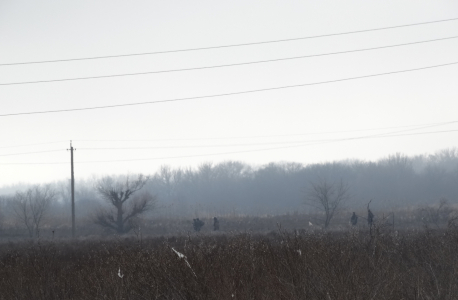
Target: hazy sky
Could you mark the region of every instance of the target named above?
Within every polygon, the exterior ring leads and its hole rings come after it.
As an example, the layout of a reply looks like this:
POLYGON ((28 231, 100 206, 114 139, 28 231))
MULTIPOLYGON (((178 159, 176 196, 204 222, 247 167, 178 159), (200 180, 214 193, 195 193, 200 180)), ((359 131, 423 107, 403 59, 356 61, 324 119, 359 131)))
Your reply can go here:
POLYGON ((71 139, 75 148, 75 177, 84 178, 93 174, 154 173, 161 164, 176 166, 196 166, 203 162, 239 160, 256 165, 280 161, 311 163, 351 158, 374 160, 399 151, 409 155, 433 152, 440 149, 457 146, 458 130, 458 64, 416 71, 344 81, 250 93, 103 109, 40 114, 14 115, 7 114, 48 111, 188 98, 322 82, 439 65, 458 62, 458 38, 374 50, 218 68, 83 80, 4 85, 14 83, 194 68, 270 60, 387 46, 452 37, 458 37, 458 20, 359 33, 244 46, 113 58, 34 64, 4 65, 14 63, 156 52, 280 40, 348 32, 458 18, 458 1, 425 0, 421 1, 380 0, 276 1, 263 0, 199 1, 40 1, 0 0, 0 112, 0 186, 17 182, 42 182, 70 178, 70 154, 67 150, 71 139), (394 133, 401 136, 381 138, 381 134, 394 133), (442 125, 433 127, 424 126, 438 123, 442 125))

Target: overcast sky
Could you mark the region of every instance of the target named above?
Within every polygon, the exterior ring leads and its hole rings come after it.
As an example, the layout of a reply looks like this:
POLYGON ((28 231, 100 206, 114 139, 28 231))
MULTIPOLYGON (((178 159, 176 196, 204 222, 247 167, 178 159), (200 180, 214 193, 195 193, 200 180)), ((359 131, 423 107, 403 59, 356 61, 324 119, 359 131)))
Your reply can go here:
POLYGON ((331 81, 454 63, 458 63, 458 38, 444 39, 458 36, 458 20, 333 36, 242 46, 112 58, 15 65, 4 64, 181 50, 281 40, 366 30, 458 18, 458 1, 427 0, 423 1, 382 0, 272 1, 268 0, 194 1, 38 1, 0 0, 0 186, 20 182, 40 183, 70 178, 70 154, 67 150, 71 139, 75 148, 75 177, 84 179, 94 174, 154 173, 160 165, 194 167, 202 163, 238 160, 255 165, 283 161, 292 161, 305 164, 346 159, 375 160, 397 152, 409 155, 428 153, 458 145, 458 64, 381 76, 215 97, 199 97, 331 81), (21 84, 6 84, 218 66, 373 48, 433 40, 443 40, 372 50, 227 67, 105 78, 21 84), (177 101, 68 112, 16 115, 11 114, 73 109, 167 100, 177 101), (399 136, 386 137, 387 133, 399 136))

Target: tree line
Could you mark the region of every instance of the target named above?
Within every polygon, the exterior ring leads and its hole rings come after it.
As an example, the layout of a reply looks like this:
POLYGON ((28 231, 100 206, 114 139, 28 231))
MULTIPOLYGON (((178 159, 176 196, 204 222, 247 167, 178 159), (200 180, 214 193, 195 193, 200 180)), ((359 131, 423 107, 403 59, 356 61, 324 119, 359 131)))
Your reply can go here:
POLYGON ((437 201, 441 198, 447 198, 452 202, 458 200, 458 148, 441 150, 433 155, 425 155, 410 157, 398 153, 374 162, 353 160, 304 165, 296 163, 272 163, 258 167, 235 161, 230 161, 217 164, 205 163, 194 169, 172 168, 163 165, 154 175, 147 187, 164 203, 170 205, 172 214, 185 214, 191 212, 195 215, 207 210, 209 214, 226 214, 230 212, 253 215, 278 214, 297 211, 302 212, 311 212, 313 208, 303 205, 305 196, 312 185, 325 180, 329 183, 337 183, 342 180, 348 186, 351 196, 347 203, 349 210, 364 209, 370 199, 374 199, 371 205, 374 209, 388 209, 426 204, 437 201))
MULTIPOLYGON (((398 153, 374 162, 351 160, 306 165, 286 162, 269 164, 257 167, 238 161, 229 161, 216 164, 204 163, 196 168, 173 168, 165 165, 151 175, 107 176, 76 181, 77 217, 90 217, 93 222, 119 232, 126 232, 134 227, 136 217, 150 210, 157 216, 194 218, 227 215, 272 215, 296 212, 312 213, 323 208, 316 197, 324 182, 337 191, 345 202, 345 207, 351 211, 364 210, 369 200, 373 199, 371 205, 372 209, 390 209, 422 205, 447 199, 452 203, 458 201, 458 148, 453 148, 439 151, 431 155, 408 156, 398 153)), ((44 185, 4 187, 0 189, 0 224, 13 219, 23 224, 31 236, 39 235, 39 225, 47 217, 70 216, 70 185, 67 180, 44 185)), ((329 206, 328 213, 332 218, 333 208, 329 206)))

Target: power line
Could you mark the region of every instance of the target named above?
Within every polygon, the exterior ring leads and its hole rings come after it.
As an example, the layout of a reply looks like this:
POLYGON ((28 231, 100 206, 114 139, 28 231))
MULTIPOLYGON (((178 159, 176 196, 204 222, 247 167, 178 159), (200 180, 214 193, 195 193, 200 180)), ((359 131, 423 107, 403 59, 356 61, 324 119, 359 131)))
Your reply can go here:
POLYGON ((150 142, 173 141, 186 141, 209 140, 216 140, 239 139, 267 138, 274 137, 283 137, 304 136, 308 135, 329 134, 333 134, 354 132, 371 131, 391 129, 406 128, 411 127, 434 126, 438 126, 450 124, 458 123, 458 119, 457 121, 451 121, 436 123, 418 124, 399 126, 383 127, 364 129, 353 130, 335 131, 317 132, 313 132, 298 134, 269 135, 248 136, 228 137, 199 138, 184 138, 162 139, 157 139, 147 140, 141 139, 137 140, 133 139, 125 140, 99 140, 101 139, 93 140, 72 140, 79 142, 150 142))
POLYGON ((304 147, 309 146, 326 143, 340 142, 345 141, 357 140, 375 138, 380 138, 393 137, 406 136, 417 135, 438 133, 453 132, 458 132, 458 129, 456 130, 439 131, 418 133, 400 134, 396 134, 390 135, 389 133, 385 135, 380 135, 350 138, 335 140, 330 140, 319 142, 288 146, 249 150, 240 151, 217 153, 210 154, 188 155, 184 156, 164 157, 151 158, 141 159, 113 160, 101 161, 90 161, 78 162, 81 163, 95 163, 118 162, 141 161, 152 160, 172 159, 179 158, 203 157, 204 156, 213 156, 231 154, 247 153, 254 152, 258 152, 274 150, 292 148, 304 147))
POLYGON ((384 46, 359 49, 335 52, 318 54, 283 58, 265 60, 228 64, 218 65, 199 67, 165 70, 130 73, 128 73, 82 77, 70 78, 56 79, 20 82, 4 83, 0 83, 0 86, 19 85, 43 83, 74 81, 110 78, 134 76, 146 75, 177 72, 202 70, 248 65, 258 64, 291 60, 333 55, 367 51, 390 48, 425 43, 454 39, 458 38, 458 36, 451 37, 407 43, 384 46))
MULTIPOLYGON (((381 127, 375 128, 352 130, 337 131, 315 132, 300 134, 274 135, 254 136, 232 137, 210 138, 182 139, 138 140, 75 140, 79 142, 91 142, 96 141, 107 142, 137 142, 171 141, 194 140, 210 140, 233 139, 246 139, 276 137, 300 136, 320 134, 331 134, 352 132, 371 131, 377 130, 396 129, 414 127, 409 129, 401 130, 406 131, 416 130, 433 127, 449 125, 458 123, 458 120, 455 121, 451 121, 436 123, 420 124, 416 124, 400 126, 381 127)), ((81 150, 135 150, 169 148, 193 148, 216 147, 228 147, 251 146, 278 144, 294 144, 307 142, 328 141, 326 140, 310 140, 308 141, 298 141, 276 142, 255 143, 245 144, 225 144, 219 145, 181 146, 169 146, 163 147, 159 146, 151 147, 131 147, 89 148, 77 148, 81 150)), ((66 142, 66 140, 50 142, 41 143, 27 144, 12 146, 0 147, 0 149, 7 148, 52 144, 66 142)), ((44 150, 46 151, 25 152, 4 154, 0 154, 0 156, 5 156, 41 153, 63 151, 61 150, 44 150)))
POLYGON ((171 53, 195 51, 215 49, 235 47, 248 46, 264 44, 276 43, 301 40, 320 38, 334 36, 344 35, 367 32, 414 26, 437 23, 453 21, 458 20, 458 18, 450 18, 452 19, 447 19, 432 21, 400 25, 385 27, 352 31, 345 32, 311 36, 276 40, 265 41, 245 43, 234 44, 214 46, 193 48, 171 50, 139 53, 114 55, 98 56, 79 58, 75 58, 51 60, 34 61, 26 62, 4 63, 0 64, 0 66, 6 66, 19 65, 32 64, 51 63, 75 61, 101 59, 125 57, 151 55, 171 53))
POLYGON ((0 156, 11 156, 22 155, 35 154, 42 153, 57 152, 64 151, 62 150, 45 150, 47 151, 42 151, 28 152, 14 153, 4 154, 0 154, 0 156))
POLYGON ((41 114, 54 113, 89 110, 102 109, 121 107, 134 106, 150 104, 184 101, 200 99, 219 97, 229 96, 253 93, 277 90, 301 87, 325 84, 347 81, 360 79, 374 77, 396 74, 417 71, 454 65, 458 64, 457 62, 443 64, 430 66, 404 70, 387 72, 353 77, 349 77, 341 79, 332 80, 310 83, 276 87, 250 90, 243 91, 209 95, 190 97, 179 98, 162 100, 141 102, 110 105, 90 107, 54 110, 42 111, 28 112, 4 114, 1 114, 0 117, 5 117, 23 115, 41 114))
MULTIPOLYGON (((336 139, 319 139, 321 140, 294 141, 270 142, 258 143, 230 144, 208 145, 196 145, 188 146, 190 145, 170 146, 165 146, 143 147, 117 147, 103 148, 99 147, 87 148, 78 148, 81 150, 136 150, 159 149, 169 149, 192 148, 202 148, 225 147, 236 147, 249 146, 272 145, 278 145, 306 143, 310 143, 332 141, 336 139)), ((439 123, 424 125, 420 125, 415 128, 404 129, 399 131, 392 132, 386 133, 379 133, 372 136, 381 136, 390 134, 416 130, 447 125, 455 123, 458 123, 458 121, 454 121, 452 122, 447 122, 439 123)), ((398 127, 401 128, 406 128, 404 127, 398 127)))
POLYGON ((65 142, 67 141, 55 141, 53 142, 36 143, 32 144, 26 144, 10 146, 6 146, 0 147, 0 149, 9 148, 13 148, 22 147, 31 146, 42 145, 53 144, 58 143, 65 142))
MULTIPOLYGON (((140 161, 157 160, 198 157, 213 156, 232 154, 236 154, 267 151, 283 149, 303 147, 329 143, 348 141, 380 138, 399 137, 406 136, 421 135, 443 133, 458 132, 458 129, 454 130, 449 130, 435 131, 401 134, 397 134, 387 133, 368 136, 357 137, 340 139, 329 140, 325 140, 320 142, 312 143, 305 143, 297 145, 285 146, 269 148, 265 148, 250 150, 233 151, 229 152, 212 153, 192 155, 175 156, 167 157, 144 158, 134 159, 115 160, 95 161, 84 161, 78 162, 79 164, 96 163, 123 162, 140 161)), ((49 162, 47 163, 0 163, 0 165, 47 165, 64 164, 68 164, 68 162, 49 162)))
MULTIPOLYGON (((205 145, 195 145, 165 146, 143 147, 116 147, 104 148, 100 147, 84 148, 79 148, 79 150, 137 150, 160 149, 169 149, 192 148, 204 148, 227 147, 243 147, 250 146, 273 145, 286 145, 323 142, 332 141, 336 139, 320 139, 318 140, 309 140, 291 141, 271 142, 253 143, 231 144, 205 145)), ((458 123, 458 121, 448 121, 450 122, 433 123, 429 124, 415 125, 392 127, 388 127, 383 129, 396 129, 416 126, 413 128, 405 129, 393 132, 384 133, 380 133, 370 136, 380 136, 390 134, 416 130, 447 125, 458 123)), ((62 150, 46 150, 44 151, 24 152, 18 153, 0 154, 0 156, 9 156, 22 155, 64 151, 62 150)))
POLYGON ((23 82, 1 83, 0 86, 11 85, 18 85, 42 83, 60 82, 69 81, 87 80, 109 78, 133 76, 146 75, 165 73, 200 70, 247 65, 291 60, 315 57, 358 52, 403 46, 438 41, 453 39, 457 38, 458 36, 451 37, 431 40, 408 43, 376 47, 344 51, 335 52, 311 55, 300 56, 284 58, 265 60, 248 62, 229 64, 199 67, 166 70, 142 72, 130 73, 117 74, 94 76, 71 78, 43 80, 23 82))
POLYGON ((0 165, 57 165, 68 164, 68 162, 55 162, 37 163, 34 162, 30 163, 0 163, 0 165))
MULTIPOLYGON (((234 147, 257 146, 265 145, 288 144, 293 144, 302 143, 305 141, 290 141, 288 142, 271 142, 259 143, 237 144, 229 144, 223 145, 225 144, 211 145, 197 145, 191 146, 187 145, 173 146, 166 146, 144 147, 132 147, 100 148, 77 148, 80 150, 137 150, 160 149, 170 149, 193 148, 211 148, 230 147, 234 147)), ((322 141, 320 140, 312 141, 306 141, 309 142, 322 141)))

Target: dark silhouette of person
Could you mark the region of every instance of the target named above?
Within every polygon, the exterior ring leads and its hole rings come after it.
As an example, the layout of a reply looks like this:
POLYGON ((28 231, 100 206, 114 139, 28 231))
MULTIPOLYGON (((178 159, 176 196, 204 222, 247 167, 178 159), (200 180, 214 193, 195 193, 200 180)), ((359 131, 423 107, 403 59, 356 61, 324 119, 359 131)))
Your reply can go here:
POLYGON ((213 223, 214 231, 220 230, 219 229, 219 221, 216 216, 215 218, 214 216, 214 225, 213 223))
POLYGON ((195 218, 197 219, 193 219, 193 226, 195 231, 199 232, 204 225, 205 223, 202 221, 198 219, 200 218, 195 218))
POLYGON ((357 225, 358 219, 358 217, 355 213, 354 211, 351 217, 350 221, 353 226, 357 225))
POLYGON ((372 226, 374 217, 374 214, 372 213, 370 209, 368 209, 368 215, 367 219, 369 226, 372 226))

